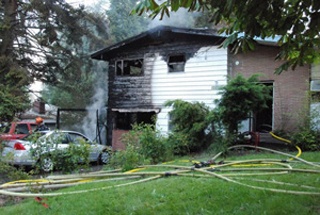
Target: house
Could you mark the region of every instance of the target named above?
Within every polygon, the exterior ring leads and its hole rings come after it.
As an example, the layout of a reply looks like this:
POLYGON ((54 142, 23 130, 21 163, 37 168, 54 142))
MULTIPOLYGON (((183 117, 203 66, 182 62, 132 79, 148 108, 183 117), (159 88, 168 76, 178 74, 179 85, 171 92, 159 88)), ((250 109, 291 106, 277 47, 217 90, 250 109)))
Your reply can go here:
POLYGON ((310 82, 310 66, 299 67, 294 71, 284 72, 280 75, 275 75, 274 70, 283 62, 274 62, 278 47, 272 42, 261 41, 257 46, 256 50, 248 53, 232 54, 229 49, 218 48, 225 38, 219 35, 215 31, 207 29, 191 29, 166 26, 160 26, 91 54, 92 59, 107 61, 108 65, 108 112, 107 116, 108 128, 108 139, 115 148, 121 148, 120 136, 129 130, 132 123, 137 122, 145 122, 150 123, 156 115, 156 126, 164 133, 168 132, 170 118, 169 114, 170 108, 164 107, 164 103, 168 100, 181 99, 187 101, 198 101, 203 102, 211 108, 215 107, 214 100, 220 98, 219 89, 227 83, 227 76, 234 76, 242 73, 246 78, 253 74, 260 73, 260 82, 273 87, 272 93, 273 99, 269 104, 269 108, 258 114, 254 120, 248 120, 247 128, 253 130, 266 129, 282 129, 286 130, 295 129, 298 123, 301 111, 306 111, 305 107, 308 103, 308 94, 310 82))

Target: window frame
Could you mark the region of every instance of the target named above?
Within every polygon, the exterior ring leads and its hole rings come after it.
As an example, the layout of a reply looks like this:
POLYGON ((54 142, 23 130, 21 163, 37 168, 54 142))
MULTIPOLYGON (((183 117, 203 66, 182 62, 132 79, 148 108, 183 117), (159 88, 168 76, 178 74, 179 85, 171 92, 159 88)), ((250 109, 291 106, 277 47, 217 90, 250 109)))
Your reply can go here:
POLYGON ((116 76, 121 77, 134 77, 143 76, 144 74, 144 59, 142 58, 134 58, 130 59, 124 59, 116 60, 115 63, 115 72, 116 76), (135 67, 139 69, 139 71, 134 71, 135 67), (138 66, 135 66, 136 65, 138 66))
POLYGON ((174 73, 181 72, 185 72, 186 59, 186 55, 185 54, 177 53, 175 54, 171 54, 167 56, 167 61, 168 73, 174 73))

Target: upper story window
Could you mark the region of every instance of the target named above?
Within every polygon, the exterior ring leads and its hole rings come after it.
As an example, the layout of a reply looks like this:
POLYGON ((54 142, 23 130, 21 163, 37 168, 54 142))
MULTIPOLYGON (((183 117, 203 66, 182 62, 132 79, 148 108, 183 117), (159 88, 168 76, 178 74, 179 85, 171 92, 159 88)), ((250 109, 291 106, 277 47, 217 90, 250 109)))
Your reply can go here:
POLYGON ((178 54, 174 55, 170 55, 168 56, 168 60, 167 64, 168 64, 169 73, 176 72, 184 72, 185 68, 185 66, 186 60, 185 55, 181 54, 178 54))
POLYGON ((135 59, 131 60, 122 60, 116 61, 116 72, 117 76, 139 76, 143 75, 143 59, 135 59))

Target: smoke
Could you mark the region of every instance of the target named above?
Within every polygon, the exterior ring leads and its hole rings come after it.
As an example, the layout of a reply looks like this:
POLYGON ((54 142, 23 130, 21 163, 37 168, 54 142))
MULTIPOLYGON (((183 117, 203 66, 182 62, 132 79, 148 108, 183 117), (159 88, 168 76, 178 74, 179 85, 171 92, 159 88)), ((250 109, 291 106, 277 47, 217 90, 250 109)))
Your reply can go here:
POLYGON ((82 125, 82 129, 84 132, 84 134, 93 140, 99 142, 98 129, 100 130, 101 144, 106 144, 106 117, 107 113, 106 111, 106 107, 108 96, 108 78, 106 68, 109 66, 104 62, 96 62, 96 67, 95 65, 94 70, 97 76, 97 81, 95 84, 95 92, 91 100, 91 104, 86 107, 87 112, 87 116, 83 120, 82 125), (98 112, 98 117, 96 116, 98 112))
POLYGON ((160 15, 159 15, 151 21, 151 22, 148 27, 149 29, 154 28, 161 25, 173 26, 176 27, 193 28, 195 25, 195 21, 197 17, 201 16, 201 13, 195 12, 188 12, 188 9, 182 8, 181 7, 178 11, 174 12, 170 12, 170 17, 169 17, 166 15, 163 16, 162 20, 160 20, 160 15))

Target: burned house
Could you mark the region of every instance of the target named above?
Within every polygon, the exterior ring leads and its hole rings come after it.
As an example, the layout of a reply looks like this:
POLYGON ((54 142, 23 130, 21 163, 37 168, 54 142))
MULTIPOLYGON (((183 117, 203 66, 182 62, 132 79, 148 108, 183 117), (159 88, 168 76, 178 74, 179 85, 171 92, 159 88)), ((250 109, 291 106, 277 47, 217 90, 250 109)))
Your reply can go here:
POLYGON ((278 48, 274 43, 260 42, 255 51, 248 53, 232 54, 229 49, 218 48, 225 38, 208 29, 190 29, 164 26, 160 26, 101 50, 91 55, 92 59, 107 61, 109 66, 108 75, 108 112, 107 116, 108 128, 108 139, 116 149, 121 147, 119 137, 130 129, 132 124, 136 122, 154 123, 155 118, 157 127, 164 133, 169 131, 170 118, 169 114, 170 108, 164 107, 164 103, 169 100, 180 99, 191 102, 196 101, 203 102, 211 108, 215 107, 214 100, 220 98, 219 89, 227 83, 227 76, 234 76, 239 73, 247 77, 253 74, 260 73, 260 82, 273 87, 272 95, 273 99, 269 104, 269 108, 259 114, 255 119, 248 120, 248 129, 258 130, 265 126, 271 129, 293 129, 297 121, 295 114, 302 110, 307 98, 306 94, 309 89, 309 67, 300 67, 293 71, 285 72, 281 75, 275 75, 274 70, 282 63, 274 61, 278 48))

